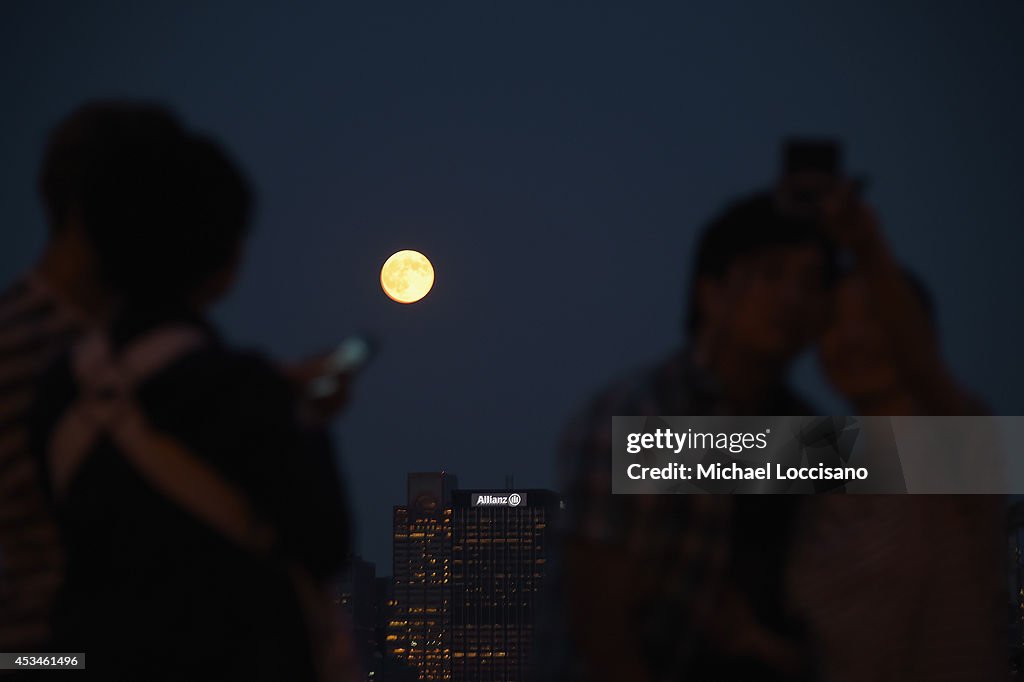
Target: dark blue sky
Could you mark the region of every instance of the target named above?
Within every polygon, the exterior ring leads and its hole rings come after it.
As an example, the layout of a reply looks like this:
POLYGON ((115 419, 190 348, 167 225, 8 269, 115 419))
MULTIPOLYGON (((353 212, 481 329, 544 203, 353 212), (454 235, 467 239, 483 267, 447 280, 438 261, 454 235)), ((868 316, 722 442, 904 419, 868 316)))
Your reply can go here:
MULTIPOLYGON (((5 234, 0 273, 7 280, 32 264, 45 234, 33 183, 46 130, 88 97, 115 95, 154 97, 175 107, 189 123, 221 138, 243 163, 260 193, 257 228, 239 288, 216 312, 231 338, 289 358, 328 346, 352 330, 369 329, 384 339, 383 353, 361 381, 353 408, 339 427, 365 555, 389 568, 390 506, 403 500, 405 471, 446 468, 469 486, 498 486, 507 471, 524 487, 554 485, 553 445, 566 418, 586 394, 622 370, 655 359, 679 341, 682 289, 697 228, 730 196, 773 179, 779 137, 788 133, 835 134, 847 140, 849 167, 871 176, 871 193, 900 255, 930 283, 938 300, 947 353, 958 374, 1004 414, 1022 413, 1020 269, 1024 229, 1024 1, 922 2, 854 2, 492 3, 6 2, 0 14, 0 196, 5 234), (416 306, 398 306, 380 292, 377 277, 382 260, 399 248, 418 248, 433 260, 439 278, 431 295, 416 306)), ((799 384, 828 408, 841 410, 807 361, 797 371, 799 384)))

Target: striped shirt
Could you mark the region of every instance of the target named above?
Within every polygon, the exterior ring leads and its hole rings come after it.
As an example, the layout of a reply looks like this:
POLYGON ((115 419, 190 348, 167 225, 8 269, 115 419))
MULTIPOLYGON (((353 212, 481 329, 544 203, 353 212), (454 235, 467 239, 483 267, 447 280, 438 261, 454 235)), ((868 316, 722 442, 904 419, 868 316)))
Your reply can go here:
POLYGON ((27 275, 0 295, 0 651, 36 651, 43 647, 48 636, 47 622, 54 595, 61 579, 62 556, 56 527, 35 462, 28 448, 28 418, 39 381, 47 369, 67 348, 81 326, 80 317, 57 299, 35 275, 27 275))

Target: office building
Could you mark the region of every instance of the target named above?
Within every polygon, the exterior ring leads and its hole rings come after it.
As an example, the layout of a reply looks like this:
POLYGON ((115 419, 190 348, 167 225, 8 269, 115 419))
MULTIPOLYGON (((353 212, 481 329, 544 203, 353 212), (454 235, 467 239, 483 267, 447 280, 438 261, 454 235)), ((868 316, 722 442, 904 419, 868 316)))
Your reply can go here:
POLYGON ((538 623, 544 617, 550 554, 554 540, 555 517, 559 509, 559 498, 553 491, 533 489, 516 490, 458 490, 453 493, 450 579, 449 636, 452 680, 471 682, 523 682, 530 679, 538 623))
POLYGON ((410 667, 417 669, 421 680, 451 680, 451 656, 448 625, 452 539, 452 518, 451 495, 457 484, 454 476, 442 472, 409 474, 407 484, 407 504, 393 507, 393 570, 394 582, 391 611, 385 647, 388 655, 410 667))

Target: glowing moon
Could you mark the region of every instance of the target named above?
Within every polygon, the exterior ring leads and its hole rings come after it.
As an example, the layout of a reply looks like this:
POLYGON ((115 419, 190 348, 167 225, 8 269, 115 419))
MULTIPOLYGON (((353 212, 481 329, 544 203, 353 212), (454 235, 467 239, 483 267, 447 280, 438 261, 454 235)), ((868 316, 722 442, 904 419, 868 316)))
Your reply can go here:
POLYGON ((422 254, 413 250, 402 250, 389 257, 384 264, 381 270, 381 285, 386 295, 396 302, 407 304, 417 302, 427 295, 434 283, 434 270, 429 260, 422 254))

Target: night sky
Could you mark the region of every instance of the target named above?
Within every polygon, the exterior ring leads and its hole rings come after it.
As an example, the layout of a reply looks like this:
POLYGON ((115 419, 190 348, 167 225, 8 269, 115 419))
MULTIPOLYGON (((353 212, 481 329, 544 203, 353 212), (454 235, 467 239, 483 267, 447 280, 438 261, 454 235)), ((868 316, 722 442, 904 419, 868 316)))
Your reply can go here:
MULTIPOLYGON (((352 407, 337 429, 357 515, 361 552, 390 572, 390 505, 403 502, 407 471, 447 469, 467 487, 500 487, 507 472, 524 488, 555 484, 554 447, 563 424, 588 393, 623 371, 654 360, 680 342, 683 286, 697 229, 728 198, 774 179, 779 137, 791 133, 840 135, 847 142, 849 168, 871 177, 870 191, 898 253, 934 288, 948 357, 961 378, 1005 415, 1023 412, 1021 257, 1024 244, 1024 1, 996 0, 977 2, 810 2, 538 3, 365 2, 361 3, 5 2, 0 10, 0 204, 5 234, 0 274, 7 281, 32 265, 46 232, 33 185, 45 134, 67 111, 88 98, 113 95, 154 98, 173 106, 190 125, 221 138, 244 166, 260 194, 256 227, 239 287, 215 312, 230 339, 289 359, 328 347, 352 331, 367 330, 383 338, 382 354, 361 379, 352 407), (386 256, 402 248, 418 248, 434 262, 438 281, 426 300, 411 307, 393 303, 380 290, 377 273, 386 256)), ((844 410, 817 378, 811 356, 797 370, 798 383, 827 410, 844 410)))

